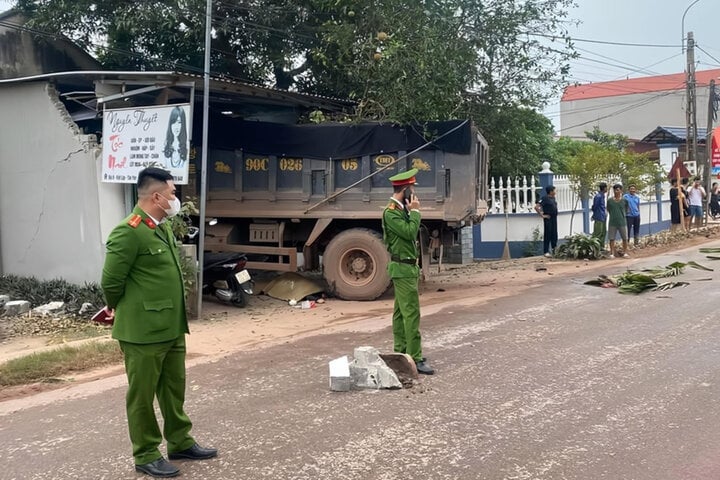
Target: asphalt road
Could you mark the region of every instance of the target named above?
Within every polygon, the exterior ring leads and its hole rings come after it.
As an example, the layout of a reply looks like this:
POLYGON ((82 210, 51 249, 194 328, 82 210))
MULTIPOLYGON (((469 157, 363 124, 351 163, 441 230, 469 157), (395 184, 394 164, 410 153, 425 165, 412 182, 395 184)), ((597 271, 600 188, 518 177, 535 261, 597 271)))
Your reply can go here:
MULTIPOLYGON (((186 479, 433 479, 720 479, 720 324, 717 313, 719 271, 710 272, 688 269, 679 279, 691 282, 686 288, 637 296, 620 295, 616 290, 581 285, 598 273, 621 273, 627 265, 637 268, 693 259, 715 267, 694 249, 633 262, 602 261, 597 271, 574 277, 552 276, 521 294, 484 303, 479 291, 476 305, 457 308, 451 305, 423 318, 424 349, 438 373, 410 390, 333 393, 328 390, 327 362, 362 344, 391 349, 390 329, 317 336, 269 348, 239 354, 190 368, 187 409, 195 423, 194 434, 200 443, 220 448, 220 457, 204 462, 178 462, 186 479)), ((135 479, 123 408, 124 390, 121 379, 104 392, 69 395, 49 404, 31 405, 0 417, 2 446, 0 479, 135 479)))

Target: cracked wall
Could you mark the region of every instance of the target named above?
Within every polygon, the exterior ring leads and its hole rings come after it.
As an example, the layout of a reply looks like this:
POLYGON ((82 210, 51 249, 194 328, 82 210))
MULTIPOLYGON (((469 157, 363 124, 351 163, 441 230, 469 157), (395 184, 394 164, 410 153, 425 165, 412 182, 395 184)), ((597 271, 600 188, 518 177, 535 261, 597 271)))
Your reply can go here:
POLYGON ((75 283, 98 282, 104 258, 104 241, 112 227, 124 217, 125 211, 122 186, 100 183, 100 150, 93 135, 83 135, 72 121, 53 88, 45 82, 4 85, 0 87, 0 208, 0 273, 37 277, 43 279, 61 278, 75 283))

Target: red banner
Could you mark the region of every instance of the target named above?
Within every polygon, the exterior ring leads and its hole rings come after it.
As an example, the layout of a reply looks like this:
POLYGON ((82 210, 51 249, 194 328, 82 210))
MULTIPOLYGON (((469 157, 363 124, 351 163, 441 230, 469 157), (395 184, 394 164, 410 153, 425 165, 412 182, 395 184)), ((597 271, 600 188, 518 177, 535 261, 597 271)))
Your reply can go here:
POLYGON ((716 127, 712 132, 712 139, 711 146, 712 150, 711 162, 712 174, 718 178, 720 178, 720 127, 716 127))

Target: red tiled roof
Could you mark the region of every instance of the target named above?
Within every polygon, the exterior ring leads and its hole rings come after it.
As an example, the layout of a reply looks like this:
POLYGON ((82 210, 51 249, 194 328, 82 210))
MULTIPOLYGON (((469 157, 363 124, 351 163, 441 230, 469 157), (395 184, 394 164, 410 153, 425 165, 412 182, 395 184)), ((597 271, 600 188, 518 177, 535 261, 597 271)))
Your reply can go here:
MULTIPOLYGON (((633 94, 684 89, 685 85, 685 73, 673 74, 594 83, 566 87, 561 101, 585 100, 595 98, 610 97, 633 94)), ((696 71, 695 75, 697 86, 708 86, 710 79, 720 79, 720 69, 696 71)))

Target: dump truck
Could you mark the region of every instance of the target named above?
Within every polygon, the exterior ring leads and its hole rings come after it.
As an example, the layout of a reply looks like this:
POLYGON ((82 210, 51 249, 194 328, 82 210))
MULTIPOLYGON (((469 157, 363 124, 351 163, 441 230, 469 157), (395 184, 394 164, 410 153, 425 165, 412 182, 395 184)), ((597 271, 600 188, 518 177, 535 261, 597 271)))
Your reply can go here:
MULTIPOLYGON (((391 283, 386 269, 390 256, 383 242, 381 216, 393 192, 389 177, 411 168, 418 168, 416 192, 421 202, 422 224, 419 238, 423 271, 458 245, 460 230, 470 235, 473 229, 462 229, 482 220, 486 212, 488 157, 488 144, 477 129, 467 120, 401 125, 374 123, 350 124, 290 125, 229 119, 213 119, 208 148, 206 217, 215 220, 206 230, 205 249, 212 251, 236 251, 248 254, 247 269, 290 271, 321 269, 333 295, 348 300, 372 300, 383 294, 391 283)), ((194 160, 195 179, 200 168, 198 154, 194 160)))

